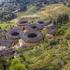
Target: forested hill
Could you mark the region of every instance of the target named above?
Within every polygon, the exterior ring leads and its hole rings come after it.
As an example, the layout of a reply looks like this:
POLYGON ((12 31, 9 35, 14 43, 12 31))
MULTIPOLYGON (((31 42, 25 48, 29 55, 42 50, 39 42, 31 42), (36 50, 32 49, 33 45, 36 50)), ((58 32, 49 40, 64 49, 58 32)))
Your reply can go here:
POLYGON ((10 3, 21 4, 19 5, 24 4, 24 5, 29 4, 35 5, 42 4, 40 5, 44 4, 48 4, 55 3, 64 2, 68 2, 70 0, 0 0, 0 4, 4 3, 2 4, 6 3, 10 3))
POLYGON ((57 3, 61 3, 65 4, 70 5, 68 0, 0 0, 0 20, 2 20, 3 21, 9 19, 7 20, 17 17, 13 15, 15 14, 14 11, 27 11, 28 9, 28 7, 29 5, 36 6, 36 7, 38 10, 44 6, 50 4, 57 3), (7 19, 7 17, 8 17, 8 18, 7 19))
POLYGON ((69 4, 69 2, 70 0, 0 0, 0 10, 2 10, 3 8, 4 11, 7 10, 8 12, 7 8, 13 11, 17 9, 21 9, 22 11, 26 11, 27 7, 27 6, 32 5, 37 7, 40 8, 45 5, 57 3, 69 4), (5 9, 4 9, 4 8, 5 8, 5 9))
POLYGON ((0 0, 0 2, 21 2, 21 1, 25 2, 26 1, 34 3, 32 2, 39 2, 37 1, 42 2, 47 2, 45 3, 51 2, 49 3, 55 2, 59 2, 68 1, 66 0, 0 0))

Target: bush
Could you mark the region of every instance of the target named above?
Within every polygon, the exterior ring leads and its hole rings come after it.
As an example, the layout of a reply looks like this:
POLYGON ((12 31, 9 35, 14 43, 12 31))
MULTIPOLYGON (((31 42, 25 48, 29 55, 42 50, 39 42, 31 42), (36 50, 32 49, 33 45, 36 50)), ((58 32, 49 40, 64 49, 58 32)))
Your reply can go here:
POLYGON ((9 69, 10 70, 27 70, 25 64, 21 63, 19 59, 15 58, 17 59, 13 59, 13 61, 12 61, 10 66, 9 69))
POLYGON ((64 35, 65 32, 64 29, 59 29, 57 33, 55 34, 58 35, 64 35))
POLYGON ((65 13, 62 14, 57 17, 57 22, 60 23, 65 23, 69 20, 69 16, 65 13))
POLYGON ((17 16, 13 13, 7 13, 9 14, 4 14, 3 16, 4 20, 10 20, 15 18, 17 16))
POLYGON ((56 40, 51 40, 50 43, 51 47, 53 45, 57 45, 59 42, 56 40))
POLYGON ((25 7, 21 6, 20 8, 20 12, 25 11, 27 11, 27 6, 23 6, 25 7))
POLYGON ((67 34, 66 37, 67 40, 70 40, 70 34, 67 34))
POLYGON ((11 20, 15 18, 16 18, 16 14, 14 13, 8 12, 4 12, 1 14, 0 12, 0 21, 6 21, 11 20))

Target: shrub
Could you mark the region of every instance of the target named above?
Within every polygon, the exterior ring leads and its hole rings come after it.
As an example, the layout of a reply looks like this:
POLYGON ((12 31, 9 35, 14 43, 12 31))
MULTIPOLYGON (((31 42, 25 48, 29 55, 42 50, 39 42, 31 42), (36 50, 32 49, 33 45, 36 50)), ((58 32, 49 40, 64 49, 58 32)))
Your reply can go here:
POLYGON ((19 59, 13 59, 13 61, 12 61, 10 66, 9 69, 10 70, 27 70, 25 64, 21 63, 19 59))
POLYGON ((3 16, 4 20, 10 20, 15 18, 17 16, 13 13, 7 13, 9 14, 4 14, 3 16))
POLYGON ((57 17, 57 22, 60 23, 65 23, 69 20, 69 16, 65 13, 62 14, 57 17))
POLYGON ((59 30, 57 33, 57 35, 63 35, 64 34, 64 30, 59 30))
POLYGON ((66 28, 67 27, 62 27, 60 28, 59 28, 56 34, 57 35, 64 35, 66 28))
POLYGON ((57 45, 58 41, 56 40, 51 40, 50 43, 50 45, 57 45))
POLYGON ((70 40, 70 34, 67 34, 66 37, 67 40, 70 40))

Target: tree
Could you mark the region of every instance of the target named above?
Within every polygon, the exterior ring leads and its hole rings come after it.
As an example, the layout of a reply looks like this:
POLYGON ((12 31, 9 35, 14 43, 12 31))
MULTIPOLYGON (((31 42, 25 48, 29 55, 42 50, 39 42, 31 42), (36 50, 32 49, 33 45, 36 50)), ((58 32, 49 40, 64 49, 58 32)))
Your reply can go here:
POLYGON ((27 9, 27 5, 29 4, 29 0, 17 0, 20 7, 20 11, 26 11, 27 9))

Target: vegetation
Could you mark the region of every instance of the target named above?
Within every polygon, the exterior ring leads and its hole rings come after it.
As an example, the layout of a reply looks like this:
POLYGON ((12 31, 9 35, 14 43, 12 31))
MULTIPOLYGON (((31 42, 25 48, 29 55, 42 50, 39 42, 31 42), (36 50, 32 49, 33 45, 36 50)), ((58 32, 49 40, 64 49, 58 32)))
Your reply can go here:
MULTIPOLYGON (((51 20, 52 19, 56 18, 57 24, 57 32, 50 40, 49 37, 46 35, 48 35, 47 31, 48 30, 44 29, 41 31, 44 35, 44 38, 42 42, 38 44, 36 44, 32 47, 31 48, 28 46, 30 48, 23 48, 23 49, 21 48, 17 50, 18 56, 17 56, 13 58, 2 58, 5 60, 0 59, 0 65, 0 70, 4 70, 4 68, 3 64, 7 63, 6 64, 7 66, 7 70, 66 70, 70 69, 70 62, 69 64, 70 60, 70 17, 69 19, 70 15, 70 8, 61 4, 54 4, 50 5, 46 7, 46 6, 41 9, 38 12, 35 6, 32 7, 32 5, 29 11, 29 8, 27 12, 23 12, 19 13, 16 19, 21 18, 21 17, 29 14, 29 15, 33 15, 33 13, 38 14, 36 15, 41 17, 38 19, 36 19, 37 22, 37 20, 44 20, 45 22, 49 21, 50 24, 51 20), (5 63, 1 63, 3 60, 4 62, 5 63)), ((17 25, 15 23, 16 20, 10 20, 12 21, 2 22, 1 21, 0 27, 5 30, 6 29, 8 30, 17 25)), ((35 21, 36 20, 34 20, 32 19, 31 21, 35 21)), ((35 5, 37 6, 40 4, 35 5)))
POLYGON ((25 65, 22 63, 21 63, 19 59, 15 58, 16 59, 13 59, 9 68, 9 70, 27 70, 25 65))

